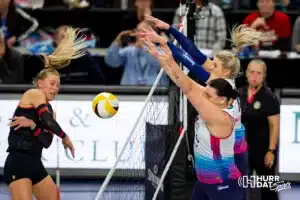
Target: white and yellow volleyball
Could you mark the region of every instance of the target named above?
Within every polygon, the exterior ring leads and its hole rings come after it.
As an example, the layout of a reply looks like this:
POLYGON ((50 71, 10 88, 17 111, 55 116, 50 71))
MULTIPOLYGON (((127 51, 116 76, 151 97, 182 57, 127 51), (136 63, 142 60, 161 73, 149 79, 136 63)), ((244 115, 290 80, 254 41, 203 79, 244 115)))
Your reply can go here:
POLYGON ((119 107, 119 103, 117 97, 114 95, 110 93, 106 92, 103 92, 94 97, 94 98, 92 102, 92 107, 94 112, 97 116, 101 118, 106 119, 113 117, 118 111, 119 107))

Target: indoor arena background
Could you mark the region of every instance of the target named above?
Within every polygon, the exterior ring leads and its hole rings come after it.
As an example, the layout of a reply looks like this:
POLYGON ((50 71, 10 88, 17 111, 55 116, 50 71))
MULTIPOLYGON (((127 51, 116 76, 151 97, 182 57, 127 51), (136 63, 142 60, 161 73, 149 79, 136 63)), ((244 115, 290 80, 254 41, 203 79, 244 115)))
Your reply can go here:
MULTIPOLYGON (((135 15, 134 0, 89 0, 85 1, 75 0, 15 0, 15 6, 10 6, 6 21, 8 27, 1 26, 3 31, 8 29, 15 33, 15 40, 7 40, 7 46, 18 51, 22 54, 21 63, 8 60, 3 56, 0 63, 0 200, 10 200, 8 189, 2 178, 4 162, 6 157, 7 139, 7 123, 13 112, 14 104, 25 90, 32 87, 32 79, 41 69, 41 60, 38 54, 51 52, 55 47, 53 37, 56 29, 63 25, 68 25, 78 28, 83 28, 86 35, 91 58, 73 63, 61 72, 62 88, 57 99, 66 103, 66 107, 59 107, 71 113, 65 117, 57 119, 62 126, 80 130, 83 134, 74 139, 76 145, 80 146, 77 161, 65 159, 59 162, 61 199, 66 200, 90 200, 94 199, 109 169, 119 150, 119 140, 110 137, 114 131, 111 127, 117 124, 119 132, 126 134, 130 131, 147 96, 153 83, 147 85, 136 83, 129 85, 125 81, 129 78, 123 76, 124 66, 117 67, 108 65, 105 58, 107 50, 120 32, 133 26, 134 22, 125 20, 135 15), (88 115, 92 115, 89 104, 95 95, 104 91, 110 92, 117 95, 120 101, 126 102, 128 116, 121 116, 123 123, 115 122, 108 124, 103 121, 91 121, 88 115), (10 65, 23 70, 11 71, 23 77, 19 80, 12 80, 4 81, 5 72, 1 68, 6 67, 10 68, 10 65), (97 124, 99 132, 109 132, 102 137, 94 138, 94 134, 89 135, 94 129, 90 128, 92 123, 97 124), (97 155, 97 149, 101 149, 101 155, 97 155), (111 163, 106 163, 107 158, 111 163)), ((287 112, 296 114, 280 124, 280 141, 290 141, 279 144, 279 150, 284 149, 278 158, 278 172, 282 180, 292 182, 292 188, 279 193, 280 200, 298 200, 300 193, 300 147, 298 138, 299 132, 297 124, 300 107, 300 89, 299 72, 300 56, 295 45, 300 44, 300 40, 294 45, 295 37, 300 37, 300 21, 299 14, 300 2, 296 0, 290 0, 287 6, 284 1, 278 1, 275 9, 288 15, 289 26, 281 25, 289 28, 290 32, 286 37, 285 44, 271 47, 267 50, 260 50, 254 53, 245 53, 240 57, 242 69, 241 73, 245 71, 248 64, 254 57, 264 60, 267 66, 267 84, 276 94, 280 100, 283 110, 286 104, 295 105, 287 112)), ((184 140, 180 146, 164 183, 166 190, 158 199, 162 200, 189 199, 195 177, 191 171, 190 164, 187 160, 187 144, 184 140)), ((172 133, 166 138, 151 138, 160 143, 161 150, 148 149, 145 146, 145 151, 154 151, 158 154, 169 152, 176 142, 179 135, 178 89, 172 83, 160 85, 155 91, 154 95, 166 97, 168 106, 166 122, 173 125, 172 133)), ((214 0, 215 5, 219 7, 226 22, 225 30, 228 39, 232 25, 244 23, 244 19, 249 13, 257 11, 256 0, 214 0)), ((179 0, 153 0, 151 9, 153 16, 172 24, 176 11, 180 4, 179 0)), ((51 175, 55 178, 57 165, 56 160, 56 148, 51 148, 43 159, 51 175)), ((253 190, 248 195, 248 199, 259 200, 259 191, 253 190)), ((231 48, 229 41, 224 39, 224 45, 220 45, 217 49, 227 49, 231 48)), ((243 74, 237 79, 238 86, 245 84, 245 78, 243 74)), ((121 192, 111 184, 106 193, 121 192)), ((142 186, 155 188, 157 183, 151 183, 142 186)), ((128 190, 127 192, 135 194, 138 190, 128 190)), ((153 127, 148 127, 149 133, 153 133, 153 127)), ((146 161, 156 158, 148 158, 145 152, 146 161)), ((202 42, 206 43, 208 39, 204 38, 202 42)), ((163 102, 159 99, 157 105, 163 102)), ((205 20, 200 17, 196 20, 205 20)), ((154 162, 166 162, 157 160, 154 162)))

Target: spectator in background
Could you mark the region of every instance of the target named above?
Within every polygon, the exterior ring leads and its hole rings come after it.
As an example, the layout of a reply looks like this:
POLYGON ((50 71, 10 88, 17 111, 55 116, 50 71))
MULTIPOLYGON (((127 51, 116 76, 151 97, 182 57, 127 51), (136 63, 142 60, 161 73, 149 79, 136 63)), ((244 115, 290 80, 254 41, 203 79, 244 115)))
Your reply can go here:
POLYGON ((85 8, 89 7, 90 4, 89 1, 85 0, 63 0, 63 2, 69 6, 69 9, 76 8, 85 8))
POLYGON ((4 33, 5 39, 8 46, 12 46, 16 44, 16 42, 26 38, 28 35, 36 30, 38 26, 38 21, 30 16, 20 8, 16 8, 14 0, 0 0, 0 11, 1 25, 0 25, 4 33))
POLYGON ((292 50, 297 52, 300 53, 300 15, 296 20, 294 24, 293 30, 292 45, 292 50))
POLYGON ((288 3, 288 8, 293 9, 299 9, 300 7, 300 0, 290 0, 289 5, 288 3))
MULTIPOLYGON (((280 105, 278 100, 267 85, 265 84, 266 72, 266 64, 261 60, 252 60, 247 67, 246 74, 248 84, 240 89, 240 97, 242 112, 242 122, 245 127, 248 146, 250 173, 252 175, 254 169, 258 175, 275 175, 275 170, 277 162, 277 151, 279 132, 280 105)), ((277 191, 271 191, 270 188, 261 188, 261 200, 278 200, 277 191)))
MULTIPOLYGON (((105 84, 105 79, 101 70, 92 56, 87 52, 85 55, 79 58, 70 61, 70 62, 67 67, 62 68, 57 70, 60 72, 61 79, 62 84, 105 84)), ((56 31, 54 35, 54 46, 56 47, 65 36, 66 32, 67 26, 60 26, 56 31)))
POLYGON ((135 8, 135 12, 130 12, 126 14, 125 15, 122 20, 121 23, 121 31, 130 30, 132 30, 136 28, 138 24, 144 20, 144 18, 145 14, 150 15, 152 14, 152 0, 135 0, 135 4, 134 2, 135 8))
MULTIPOLYGON (((210 2, 207 6, 201 8, 202 4, 202 0, 195 0, 196 6, 197 4, 197 9, 201 9, 198 14, 199 18, 196 22, 196 26, 195 35, 196 35, 195 42, 196 46, 201 49, 211 49, 215 52, 217 52, 225 47, 227 31, 226 28, 226 21, 222 9, 218 6, 210 2)), ((176 11, 173 21, 173 24, 180 24, 180 7, 176 11)), ((187 15, 186 8, 186 4, 184 4, 181 11, 183 15, 187 15)), ((184 30, 186 34, 187 28, 185 25, 184 30)))
POLYGON ((243 23, 257 30, 265 32, 267 36, 267 40, 261 43, 259 48, 261 49, 272 50, 277 49, 283 51, 290 51, 291 29, 290 19, 288 15, 280 11, 275 11, 275 4, 274 0, 258 0, 257 3, 258 11, 251 13, 245 18, 243 23))
POLYGON ((286 7, 287 8, 289 6, 290 2, 290 0, 277 0, 276 2, 277 4, 276 5, 281 7, 281 9, 282 7, 284 11, 286 7))
MULTIPOLYGON (((288 7, 289 7, 295 3, 293 2, 297 2, 299 0, 274 0, 275 6, 278 9, 283 11, 288 7)), ((248 9, 253 9, 257 8, 257 0, 248 0, 246 1, 250 1, 250 5, 248 9)), ((238 1, 240 0, 236 0, 234 1, 238 1)))
POLYGON ((7 46, 5 42, 4 34, 3 33, 1 29, 0 32, 0 84, 20 84, 24 83, 24 69, 23 58, 21 54, 12 48, 7 46))
MULTIPOLYGON (((149 54, 145 50, 141 44, 138 37, 132 35, 134 32, 134 30, 129 30, 119 33, 119 34, 110 46, 107 51, 107 55, 105 56, 105 60, 106 64, 112 67, 117 67, 124 66, 124 72, 121 81, 121 85, 134 85, 149 86, 153 84, 161 68, 156 58, 149 54), (122 47, 124 42, 128 43, 126 47, 122 47)), ((170 83, 168 77, 164 74, 160 80, 159 85, 162 86, 166 86, 170 83)), ((141 22, 137 28, 141 27, 145 25, 146 28, 145 22, 141 22)))

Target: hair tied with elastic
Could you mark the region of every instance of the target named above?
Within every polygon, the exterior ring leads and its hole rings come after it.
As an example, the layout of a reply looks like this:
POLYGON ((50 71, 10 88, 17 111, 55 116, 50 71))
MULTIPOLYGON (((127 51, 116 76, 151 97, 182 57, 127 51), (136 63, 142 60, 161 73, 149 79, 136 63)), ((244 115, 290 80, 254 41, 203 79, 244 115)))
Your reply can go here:
POLYGON ((232 50, 232 54, 236 57, 238 57, 239 53, 240 53, 237 49, 235 44, 233 42, 231 45, 232 50))
POLYGON ((232 92, 231 96, 234 100, 235 99, 239 97, 239 93, 238 90, 234 89, 232 89, 232 90, 231 94, 232 92))

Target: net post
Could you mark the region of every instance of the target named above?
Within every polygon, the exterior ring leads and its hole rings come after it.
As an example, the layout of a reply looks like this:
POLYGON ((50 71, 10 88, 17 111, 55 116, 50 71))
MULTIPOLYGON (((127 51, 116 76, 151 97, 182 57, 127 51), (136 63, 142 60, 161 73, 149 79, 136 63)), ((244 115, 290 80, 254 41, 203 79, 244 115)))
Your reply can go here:
MULTIPOLYGON (((184 107, 183 114, 184 128, 185 126, 187 132, 185 135, 188 151, 188 157, 189 165, 188 163, 189 169, 193 169, 194 167, 194 160, 191 151, 189 139, 194 137, 189 137, 192 135, 193 131, 192 132, 193 126, 189 127, 188 128, 189 121, 194 120, 189 118, 192 117, 188 114, 193 112, 193 106, 188 102, 186 97, 184 97, 184 107)), ((187 36, 194 44, 195 42, 196 28, 196 3, 192 0, 187 0, 187 36)), ((190 77, 189 71, 187 68, 185 71, 188 76, 190 77)))

